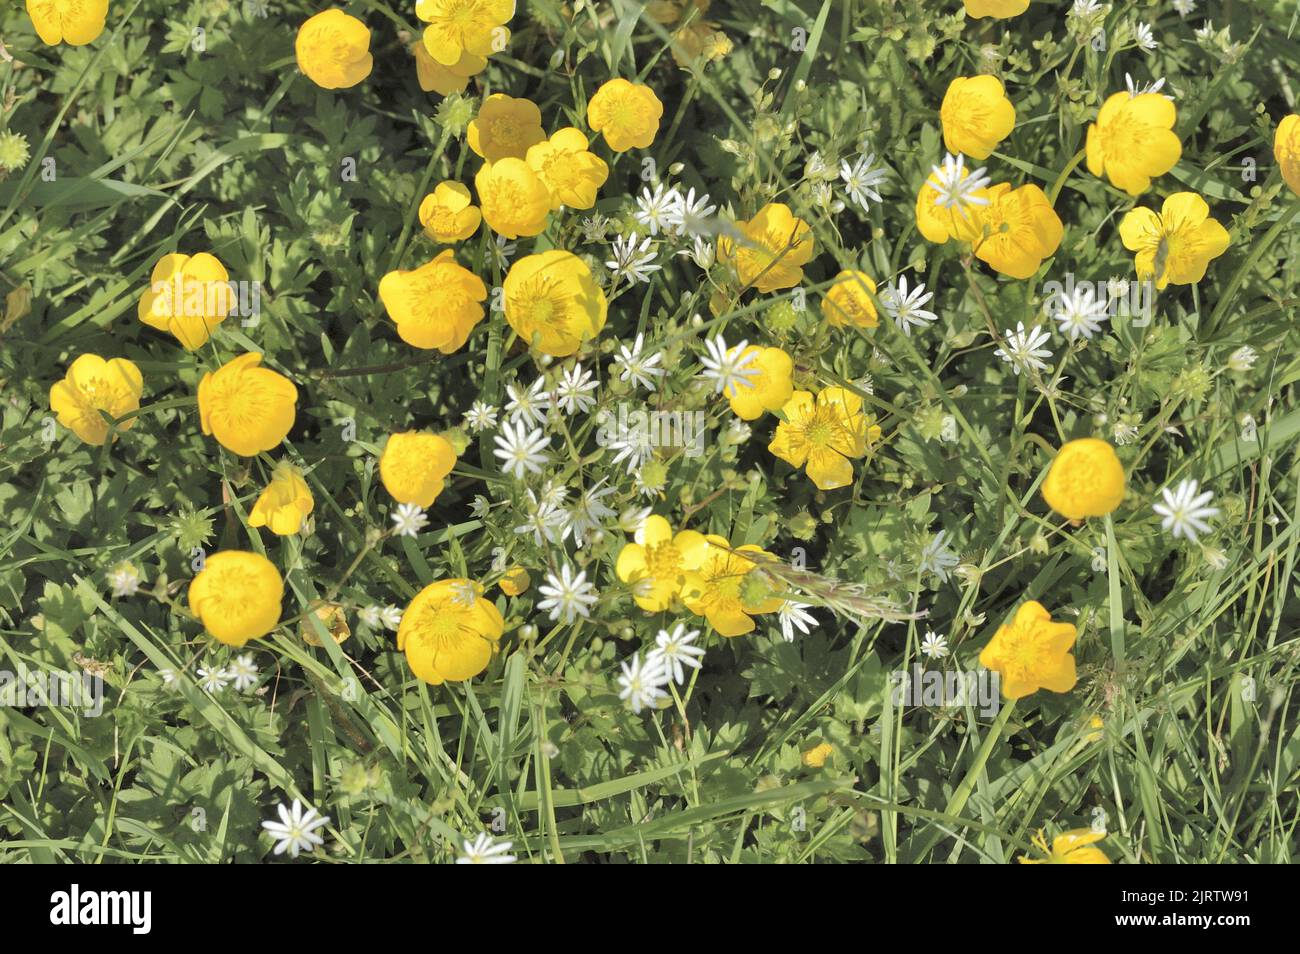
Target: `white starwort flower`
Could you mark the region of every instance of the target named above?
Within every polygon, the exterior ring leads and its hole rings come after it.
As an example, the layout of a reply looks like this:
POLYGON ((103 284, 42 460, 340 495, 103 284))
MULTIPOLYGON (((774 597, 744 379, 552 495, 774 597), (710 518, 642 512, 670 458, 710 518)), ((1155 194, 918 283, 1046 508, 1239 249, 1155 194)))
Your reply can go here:
POLYGON ((382 626, 382 622, 380 618, 381 609, 378 605, 372 604, 363 608, 358 611, 358 619, 364 625, 372 629, 377 629, 382 626))
POLYGON ((540 547, 545 542, 556 544, 561 542, 567 531, 566 526, 568 516, 565 510, 548 500, 539 500, 530 489, 527 493, 528 503, 528 519, 522 524, 514 528, 514 532, 521 535, 532 534, 534 543, 540 547))
POLYGON ((920 648, 922 653, 931 659, 939 659, 947 656, 949 651, 946 636, 938 634, 931 630, 927 630, 920 648))
POLYGON ((503 428, 503 433, 494 436, 494 442, 497 446, 493 455, 502 460, 502 468, 504 473, 521 478, 527 473, 538 474, 549 459, 548 451, 550 439, 538 429, 529 430, 523 422, 518 422, 513 428, 508 422, 503 428))
POLYGON ((539 587, 539 593, 547 598, 537 604, 538 610, 547 610, 550 620, 572 624, 577 617, 590 618, 590 608, 599 598, 594 586, 586 580, 585 570, 575 574, 572 566, 566 563, 561 569, 560 574, 548 573, 545 583, 539 587))
POLYGON ((614 273, 615 277, 627 279, 633 284, 650 282, 652 274, 663 267, 655 263, 656 253, 651 247, 651 238, 647 237, 638 244, 638 237, 635 232, 627 237, 617 236, 612 245, 612 258, 604 264, 614 273))
POLYGON ((1003 347, 994 350, 994 354, 1012 367, 1013 372, 1018 376, 1022 370, 1032 369, 1040 371, 1047 370, 1049 365, 1038 359, 1052 357, 1052 352, 1042 347, 1049 339, 1049 335, 1038 326, 1026 332, 1023 322, 1018 322, 1015 333, 1008 329, 1004 333, 1006 337, 1003 347))
POLYGON ((905 335, 910 334, 910 326, 924 327, 938 319, 937 314, 922 307, 934 297, 932 293, 926 291, 926 286, 920 282, 909 293, 907 277, 900 275, 895 283, 886 285, 877 296, 882 308, 895 322, 898 327, 905 335))
POLYGON ((625 533, 632 534, 636 543, 644 545, 644 532, 645 522, 652 512, 652 507, 629 507, 623 511, 619 518, 619 528, 625 533))
POLYGON ((553 392, 554 399, 557 407, 569 414, 588 412, 597 403, 591 394, 599 385, 592 372, 583 369, 580 362, 575 362, 572 368, 565 369, 553 392))
POLYGON ((812 180, 821 179, 831 179, 835 178, 835 172, 818 151, 813 151, 806 161, 804 172, 805 178, 812 180))
POLYGON ((1092 287, 1077 286, 1070 294, 1060 296, 1059 306, 1054 317, 1060 327, 1060 332, 1072 341, 1081 336, 1090 340, 1094 334, 1101 332, 1101 323, 1108 321, 1108 310, 1109 302, 1096 299, 1092 287))
POLYGON ((985 167, 980 167, 966 174, 964 155, 945 155, 942 166, 932 166, 932 174, 928 182, 936 191, 935 204, 941 207, 958 210, 964 218, 968 218, 967 206, 988 206, 989 199, 974 194, 989 185, 991 180, 985 173, 985 167))
POLYGON ((1211 568, 1217 571, 1225 569, 1229 563, 1228 554, 1221 549, 1213 547, 1204 547, 1203 554, 1207 562, 1211 568))
POLYGON ((278 806, 279 821, 262 821, 262 827, 277 842, 274 848, 274 855, 281 855, 287 851, 293 859, 302 851, 310 852, 324 843, 324 838, 316 833, 317 829, 329 824, 329 816, 319 816, 314 808, 304 810, 299 799, 295 798, 290 810, 283 803, 278 806))
POLYGON ((1203 41, 1207 41, 1213 38, 1215 34, 1212 21, 1206 20, 1202 27, 1195 30, 1194 34, 1196 38, 1203 41))
POLYGON ((882 198, 877 190, 890 173, 886 167, 874 167, 876 157, 873 152, 858 157, 852 165, 846 160, 841 160, 839 176, 845 185, 845 191, 850 199, 865 212, 869 209, 869 200, 879 203, 882 198))
POLYGON ((685 683, 685 667, 700 669, 702 665, 700 659, 705 653, 704 648, 693 645, 693 641, 700 635, 698 630, 687 631, 684 624, 678 622, 671 631, 661 629, 656 638, 656 648, 649 651, 646 657, 647 664, 657 665, 678 684, 685 683))
POLYGON ((959 556, 947 546, 947 531, 941 529, 922 549, 919 560, 918 567, 921 574, 933 574, 942 582, 947 582, 949 571, 959 564, 959 556))
POLYGON ((1196 4, 1196 0, 1172 0, 1172 5, 1174 9, 1180 16, 1185 17, 1189 15, 1195 10, 1196 4))
POLYGON ((551 396, 543 390, 544 380, 539 377, 526 389, 516 383, 507 384, 508 400, 505 407, 509 422, 514 423, 524 423, 542 426, 546 423, 551 403, 551 396))
POLYGON ((1172 493, 1167 487, 1162 489, 1163 502, 1153 504, 1153 510, 1162 518, 1161 525, 1163 530, 1170 532, 1174 538, 1185 537, 1192 543, 1196 542, 1199 534, 1208 532, 1212 529, 1207 521, 1219 513, 1219 509, 1208 505, 1214 496, 1212 490, 1198 494, 1199 487, 1198 480, 1181 480, 1172 493))
POLYGON ((714 263, 716 255, 716 245, 711 239, 697 236, 693 240, 691 247, 678 251, 677 255, 687 257, 698 267, 705 271, 709 270, 714 263))
POLYGON ((796 628, 801 635, 806 635, 819 624, 815 617, 806 611, 811 608, 811 604, 806 604, 786 599, 778 610, 778 618, 783 638, 787 642, 793 642, 796 628))
POLYGON ((638 209, 634 216, 637 221, 646 227, 651 236, 655 236, 670 225, 673 211, 682 198, 675 188, 668 189, 660 182, 653 193, 647 188, 643 189, 641 196, 637 199, 638 209))
POLYGON ((511 257, 517 252, 517 244, 498 234, 494 243, 489 246, 489 251, 496 262, 504 271, 509 264, 511 257))
POLYGON ((384 607, 380 613, 381 621, 385 627, 395 632, 399 627, 402 619, 403 613, 402 609, 395 605, 389 604, 384 607))
POLYGON ((1139 434, 1139 430, 1137 426, 1130 421, 1122 420, 1117 420, 1112 427, 1112 433, 1114 441, 1117 445, 1124 446, 1133 443, 1137 438, 1139 434))
POLYGON ((643 356, 644 334, 638 333, 631 348, 624 344, 620 346, 618 354, 614 360, 614 365, 620 369, 619 379, 623 381, 631 381, 634 387, 639 386, 649 391, 656 388, 656 379, 665 375, 664 368, 658 367, 663 356, 657 352, 643 356))
POLYGON ((508 854, 513 845, 511 841, 496 842, 488 833, 479 833, 472 841, 467 839, 462 840, 461 855, 456 860, 456 864, 509 864, 517 861, 516 855, 508 854))
POLYGON ((1231 370, 1237 372, 1244 372, 1252 369, 1258 358, 1257 352, 1247 345, 1240 347, 1233 351, 1228 360, 1227 366, 1231 370))
POLYGON ((217 668, 209 669, 201 667, 197 669, 198 683, 206 692, 214 694, 223 690, 234 678, 226 668, 217 668))
POLYGON ((466 426, 476 433, 496 426, 498 410, 497 408, 480 400, 475 400, 466 414, 464 418, 466 426))
POLYGON ((408 503, 399 504, 390 514, 394 526, 394 531, 400 536, 416 537, 421 530, 428 524, 428 518, 424 510, 417 505, 408 503))
POLYGON ((538 501, 556 507, 562 506, 567 498, 568 488, 557 479, 550 479, 544 484, 538 497, 538 501))
POLYGON ((1151 26, 1144 22, 1137 22, 1133 27, 1133 31, 1138 47, 1145 51, 1153 51, 1159 46, 1158 41, 1154 38, 1151 26))
POLYGON ((567 528, 573 535, 575 543, 581 547, 584 543, 588 532, 598 530, 607 519, 615 516, 615 511, 605 505, 605 498, 615 493, 616 488, 603 486, 608 478, 603 476, 599 481, 581 494, 568 514, 568 523, 567 528))
MULTIPOLYGON (((1131 99, 1139 95, 1151 93, 1159 93, 1164 86, 1166 81, 1163 77, 1157 79, 1152 83, 1140 86, 1134 82, 1131 76, 1125 72, 1126 87, 1131 99)), ((1162 94, 1167 99, 1173 101, 1173 97, 1167 94, 1162 94)))
POLYGON ((653 498, 663 491, 666 485, 666 474, 661 475, 647 474, 644 468, 636 473, 634 483, 634 490, 640 497, 653 498))
POLYGON ((256 664, 252 653, 246 653, 237 657, 229 666, 228 671, 233 680, 234 688, 238 691, 245 691, 251 688, 256 684, 259 673, 259 668, 256 664))
POLYGON ((750 424, 738 417, 733 417, 728 426, 726 435, 733 444, 740 445, 746 443, 752 435, 752 428, 750 424))
POLYGON ((629 661, 625 661, 620 664, 622 671, 618 681, 621 688, 619 698, 626 701, 633 712, 637 714, 644 708, 653 708, 659 700, 668 697, 663 687, 669 683, 669 676, 661 662, 647 659, 643 665, 639 652, 629 661))
POLYGON ((1102 11, 1102 5, 1099 0, 1075 0, 1069 14, 1077 18, 1084 18, 1089 17, 1102 11))
POLYGON ((178 684, 179 675, 174 668, 166 667, 157 671, 163 682, 164 687, 173 688, 178 684))
POLYGON ((608 447, 616 453, 610 462, 612 466, 625 462, 626 471, 629 475, 637 472, 650 460, 654 453, 654 447, 649 429, 638 425, 618 433, 609 443, 608 447))
POLYGON ((598 212, 593 212, 593 214, 581 220, 580 225, 584 241, 589 244, 596 244, 604 241, 610 228, 613 224, 610 219, 598 212))
POLYGON ((114 597, 127 597, 135 595, 142 582, 139 572, 135 566, 128 562, 121 562, 112 567, 106 578, 114 597))
POLYGON ((753 352, 747 352, 748 342, 744 340, 734 347, 728 347, 722 335, 718 334, 712 339, 706 340, 707 356, 701 359, 704 370, 700 372, 700 377, 713 382, 716 392, 734 396, 741 388, 752 389, 755 385, 754 379, 760 374, 760 369, 753 364, 757 355, 753 352))
POLYGON ((472 583, 465 581, 452 582, 451 589, 451 603, 466 608, 473 607, 478 597, 477 591, 472 583))
POLYGON ((698 236, 707 235, 712 231, 709 220, 716 211, 716 206, 709 204, 710 198, 709 194, 701 194, 697 199, 693 186, 685 196, 677 194, 678 200, 667 213, 667 225, 674 234, 698 236))

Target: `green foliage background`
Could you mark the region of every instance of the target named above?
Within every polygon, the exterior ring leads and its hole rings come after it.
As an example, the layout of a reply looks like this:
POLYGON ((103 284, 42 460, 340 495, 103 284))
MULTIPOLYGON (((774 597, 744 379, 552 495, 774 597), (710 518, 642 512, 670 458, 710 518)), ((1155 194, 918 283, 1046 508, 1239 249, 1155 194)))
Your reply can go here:
MULTIPOLYGON (((803 285, 814 308, 791 312, 787 294, 747 297, 717 316, 694 267, 668 261, 646 292, 619 298, 597 352, 644 331, 666 353, 667 390, 690 405, 689 376, 708 330, 784 346, 795 357, 801 387, 872 379, 871 403, 886 437, 849 488, 824 494, 767 452, 770 417, 743 443, 717 438, 699 460, 672 458, 658 513, 789 558, 801 546, 818 574, 864 584, 926 618, 894 624, 820 616, 820 628, 787 644, 770 617, 748 638, 707 637, 706 668, 671 709, 636 717, 617 702, 617 665, 672 620, 640 614, 611 571, 625 536, 616 530, 578 555, 606 596, 593 621, 553 630, 533 608, 537 589, 500 604, 510 624, 500 657, 472 683, 433 689, 412 679, 390 635, 357 624, 359 606, 405 602, 432 578, 488 575, 494 546, 543 568, 511 531, 520 516, 485 439, 469 447, 419 540, 379 538, 389 523, 374 458, 392 430, 454 427, 475 397, 499 404, 506 381, 539 372, 495 311, 457 355, 418 354, 398 339, 375 294, 380 275, 432 256, 413 216, 431 182, 470 179, 479 165, 436 95, 420 91, 408 46, 418 25, 410 4, 348 3, 372 27, 375 73, 353 91, 323 92, 295 71, 293 32, 319 5, 271 2, 266 20, 242 3, 113 2, 105 35, 86 48, 43 47, 17 2, 0 14, 0 126, 30 141, 31 161, 0 183, 0 282, 10 298, 0 343, 0 624, 2 666, 102 669, 110 689, 103 718, 57 709, 0 709, 0 861, 258 861, 271 851, 257 823, 296 795, 332 817, 325 860, 449 860, 464 837, 497 822, 525 861, 1004 861, 1027 852, 1033 831, 1085 827, 1104 811, 1114 861, 1287 861, 1295 854, 1300 747, 1295 690, 1297 635, 1296 283, 1300 204, 1272 165, 1273 128, 1294 106, 1300 56, 1294 3, 1213 3, 1216 36, 1200 40, 1167 3, 1115 2, 1104 52, 1067 31, 1065 2, 1041 1, 1013 21, 966 21, 956 0, 718 1, 708 13, 736 43, 730 57, 695 73, 677 67, 641 4, 520 3, 511 45, 470 88, 533 98, 548 130, 585 123, 585 99, 610 75, 644 76, 667 106, 659 139, 643 153, 741 218, 775 197, 814 223, 819 250, 803 285), (1233 241, 1200 285, 1162 293, 1149 327, 1122 316, 1084 349, 1052 339, 1060 379, 1034 382, 994 358, 994 331, 1041 321, 1042 281, 1008 282, 915 232, 914 195, 943 150, 936 110, 950 79, 993 67, 1017 105, 1017 130, 986 163, 995 180, 1057 187, 1066 241, 1039 279, 1130 277, 1133 265, 1115 230, 1131 199, 1071 164, 1100 102, 1125 82, 1165 76, 1176 97, 1185 156, 1138 204, 1187 188, 1202 193, 1233 241), (926 628, 945 633, 964 667, 1026 597, 1079 624, 1080 685, 1068 695, 1035 694, 995 726, 970 709, 894 709, 887 674, 911 666, 926 628), (201 435, 193 397, 199 376, 240 350, 256 350, 300 384, 299 419, 282 453, 306 463, 317 505, 311 534, 281 541, 245 525, 275 455, 243 463, 201 435), (265 693, 205 695, 192 671, 229 657, 180 611, 193 547, 262 549, 287 573, 286 625, 256 647, 265 693), (154 261, 176 250, 213 250, 235 278, 264 283, 261 324, 226 323, 206 348, 190 355, 135 319, 154 261), (46 441, 49 387, 80 352, 130 357, 145 373, 145 413, 113 447, 89 448, 62 428, 46 441), (1036 491, 1055 446, 1121 424, 1135 428, 1122 447, 1130 495, 1113 518, 1073 528, 1049 514, 1036 491), (871 337, 826 329, 814 302, 841 267, 862 267, 881 282, 908 270, 936 293, 937 326, 905 337, 886 321, 871 337), (810 153, 851 158, 862 142, 894 171, 883 201, 866 213, 820 208, 804 167, 810 153), (1197 477, 1224 511, 1201 547, 1168 539, 1150 508, 1160 487, 1197 477), (355 635, 341 647, 305 645, 296 619, 325 595, 345 604, 355 635), (921 549, 943 530, 964 564, 947 582, 919 570, 921 549), (113 599, 104 578, 122 560, 141 568, 148 593, 113 599), (1162 45, 1149 56, 1126 45, 1123 22, 1150 21, 1162 45), (1252 371, 1225 371, 1228 355, 1247 344, 1261 356, 1252 371), (803 766, 799 753, 823 741, 836 750, 821 770, 803 766), (476 493, 498 502, 485 519, 469 512, 476 493), (177 689, 163 686, 162 667, 185 669, 177 689), (1239 438, 1246 414, 1258 423, 1257 441, 1239 438), (950 415, 959 440, 940 439, 950 415)), ((597 208, 629 233, 642 153, 618 157, 597 208)), ((572 212, 537 241, 605 259, 572 212)), ((492 286, 503 266, 483 230, 456 253, 492 286)), ((593 447, 583 478, 614 472, 593 447)), ((730 415, 702 402, 718 435, 730 415)), ((606 401, 625 394, 604 370, 606 401)))

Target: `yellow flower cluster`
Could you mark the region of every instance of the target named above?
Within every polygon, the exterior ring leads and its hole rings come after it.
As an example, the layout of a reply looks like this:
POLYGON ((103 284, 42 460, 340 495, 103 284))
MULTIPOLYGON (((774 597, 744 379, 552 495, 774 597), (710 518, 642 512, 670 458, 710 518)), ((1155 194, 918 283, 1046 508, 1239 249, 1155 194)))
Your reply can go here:
POLYGON ((691 612, 703 618, 722 636, 732 637, 751 632, 755 627, 753 615, 777 612, 785 601, 776 595, 756 567, 775 557, 753 544, 733 548, 724 537, 685 529, 675 533, 666 519, 656 514, 645 518, 639 541, 624 545, 616 561, 616 576, 630 586, 635 603, 648 613, 662 612, 678 601, 691 612))

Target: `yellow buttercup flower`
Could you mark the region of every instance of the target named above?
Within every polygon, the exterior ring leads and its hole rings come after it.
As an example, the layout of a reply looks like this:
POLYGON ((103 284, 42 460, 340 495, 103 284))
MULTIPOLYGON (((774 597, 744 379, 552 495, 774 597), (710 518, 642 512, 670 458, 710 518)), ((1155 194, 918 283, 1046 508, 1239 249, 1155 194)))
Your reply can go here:
POLYGON ((397 648, 404 651, 413 675, 435 686, 448 681, 463 681, 478 675, 486 669, 504 631, 504 620, 494 604, 484 598, 482 585, 466 579, 448 579, 431 583, 415 596, 404 612, 397 634, 397 648))
POLYGON ((1001 183, 987 188, 988 205, 978 211, 983 237, 973 243, 975 255, 1000 273, 1018 279, 1027 279, 1035 274, 1045 259, 1056 253, 1063 238, 1063 225, 1043 192, 1037 185, 1028 184, 1013 190, 1008 183, 1001 183))
POLYGON ((1192 192, 1179 192, 1166 197, 1159 214, 1148 208, 1134 208, 1126 214, 1118 229, 1125 248, 1135 252, 1135 267, 1140 280, 1154 279, 1157 289, 1163 289, 1170 284, 1193 284, 1203 279, 1210 261, 1225 252, 1230 243, 1230 236, 1222 224, 1209 217, 1209 207, 1203 198, 1192 192))
POLYGON ((479 209, 473 205, 469 189, 460 182, 444 181, 437 186, 434 191, 423 199, 418 211, 418 216, 427 236, 435 241, 450 244, 461 241, 469 237, 477 230, 482 218, 479 209))
POLYGON ((235 300, 226 269, 216 257, 208 253, 189 255, 174 253, 161 257, 152 271, 150 288, 142 295, 138 307, 139 320, 149 326, 172 334, 185 349, 194 352, 208 341, 212 332, 228 315, 235 300))
POLYGON ((216 371, 205 373, 198 386, 198 401, 202 430, 205 435, 213 435, 222 446, 241 456, 251 456, 279 445, 294 424, 296 414, 297 388, 289 379, 268 368, 260 367, 261 353, 246 353, 228 362, 216 371))
POLYGON ((823 742, 803 752, 801 756, 801 761, 805 766, 813 768, 823 768, 828 758, 834 753, 834 747, 828 743, 823 742))
POLYGON ((809 391, 794 391, 783 411, 786 420, 779 424, 768 450, 797 469, 806 465, 806 472, 820 490, 829 490, 849 485, 854 480, 851 459, 864 456, 869 446, 879 440, 882 432, 871 417, 862 413, 862 399, 846 389, 830 386, 814 397, 809 391))
POLYGON ((417 0, 415 7, 416 16, 428 25, 423 34, 423 43, 426 49, 438 63, 448 66, 458 63, 465 52, 484 57, 505 50, 509 44, 510 32, 504 25, 514 16, 515 0, 417 0))
POLYGON ((1007 96, 1000 80, 990 74, 974 77, 958 77, 951 81, 939 110, 945 146, 950 153, 962 153, 973 159, 985 160, 993 151, 1014 129, 1016 117, 1015 108, 1007 96))
POLYGON ((595 204, 597 191, 605 183, 609 173, 608 166, 602 159, 590 152, 588 138, 576 128, 570 127, 557 132, 548 139, 532 145, 527 152, 526 161, 550 191, 552 196, 552 208, 558 208, 562 205, 575 209, 589 209, 595 204))
POLYGON ((845 270, 838 273, 833 284, 826 294, 821 306, 823 315, 830 324, 837 327, 848 325, 864 329, 873 329, 879 325, 878 313, 871 296, 876 293, 877 285, 865 272, 854 270, 845 270))
POLYGON ((1149 188, 1152 179, 1168 172, 1177 164, 1182 152, 1181 143, 1173 130, 1176 119, 1175 103, 1161 95, 1151 92, 1132 97, 1128 92, 1119 92, 1109 97, 1100 109, 1096 122, 1089 126, 1086 143, 1086 158, 1089 171, 1100 178, 1104 173, 1115 187, 1135 197, 1149 188))
POLYGON ((765 411, 774 412, 784 407, 793 393, 793 361, 789 354, 779 348, 748 346, 744 354, 753 355, 747 366, 758 373, 746 376, 748 387, 737 387, 733 384, 726 392, 732 411, 739 417, 747 421, 758 419, 765 411))
POLYGON ((1049 850, 1044 833, 1040 830, 1033 839, 1033 844, 1046 856, 1040 860, 1023 856, 1018 859, 1021 864, 1111 864, 1110 859, 1094 844, 1106 837, 1106 832, 1096 832, 1090 829, 1077 829, 1060 834, 1054 838, 1049 850))
POLYGON ((505 318, 521 339, 553 357, 564 357, 574 354, 584 342, 595 338, 604 327, 607 315, 607 299, 584 261, 571 253, 560 249, 521 258, 512 265, 503 283, 505 318))
POLYGON ((53 48, 63 42, 73 47, 81 47, 95 41, 104 30, 104 22, 108 17, 108 0, 27 0, 27 13, 41 42, 53 48))
POLYGON ((664 107, 653 90, 644 84, 634 83, 622 78, 614 78, 604 83, 591 98, 586 109, 589 127, 603 135, 609 148, 616 152, 624 152, 633 148, 647 148, 652 144, 657 134, 664 107))
POLYGON ((1076 640, 1076 628, 1073 624, 1052 622, 1050 613, 1039 603, 1031 600, 1023 604, 1017 611, 1011 623, 1002 625, 978 656, 981 665, 1000 674, 1002 695, 1009 700, 1021 699, 1043 688, 1062 694, 1072 689, 1077 681, 1074 655, 1070 652, 1076 640))
POLYGON ((644 13, 660 25, 671 26, 681 21, 690 10, 698 10, 701 15, 707 12, 710 5, 710 0, 648 0, 644 13))
POLYGON ((1027 10, 1030 0, 963 0, 965 10, 968 16, 975 19, 987 17, 1002 19, 1018 16, 1027 10))
POLYGON ((718 242, 718 257, 721 262, 733 264, 742 283, 763 293, 793 287, 803 279, 802 267, 813 258, 815 243, 809 224, 793 215, 789 207, 781 203, 768 203, 750 220, 735 223, 743 238, 721 237, 718 242))
POLYGON ((314 508, 314 499, 301 471, 291 463, 281 462, 274 470, 270 481, 257 499, 249 516, 248 525, 252 527, 266 526, 275 534, 285 536, 298 533, 314 508))
POLYGON ((1300 195, 1300 115, 1291 114, 1283 118, 1276 131, 1274 143, 1274 155, 1286 184, 1295 194, 1300 195))
MULTIPOLYGON (((989 190, 986 186, 966 192, 964 201, 947 205, 940 204, 939 175, 933 170, 918 192, 915 209, 918 230, 927 241, 942 245, 951 239, 963 242, 973 242, 980 237, 982 225, 981 213, 988 200, 989 190)), ((962 156, 959 176, 954 165, 943 170, 952 174, 955 183, 969 178, 973 171, 966 166, 962 156)))
POLYGON ((188 590, 189 608, 202 622, 208 632, 221 643, 236 647, 244 646, 249 640, 263 637, 275 628, 280 618, 284 583, 278 570, 265 556, 248 551, 230 550, 216 553, 206 559, 204 567, 193 579, 188 590))
POLYGON ((718 23, 701 20, 697 20, 673 32, 672 54, 675 62, 683 68, 689 68, 701 62, 706 63, 725 58, 733 49, 733 42, 719 27, 718 23))
POLYGON ((1053 510, 1070 520, 1104 516, 1114 511, 1122 502, 1125 492, 1125 477, 1123 467, 1113 447, 1105 441, 1094 438, 1084 438, 1067 442, 1054 458, 1042 486, 1043 498, 1053 510))
POLYGON ((479 197, 483 219, 491 229, 508 239, 537 235, 546 228, 551 207, 551 193, 545 184, 525 161, 517 158, 507 158, 495 163, 485 163, 475 177, 475 184, 479 197))
POLYGON ((103 32, 108 9, 108 0, 26 0, 26 8, 36 32, 44 44, 52 46, 65 42, 73 46, 85 45, 95 40, 103 32))
POLYGON ((338 89, 356 86, 370 75, 373 67, 373 58, 369 51, 370 32, 363 22, 339 9, 333 8, 315 15, 306 21, 299 29, 295 43, 295 49, 298 66, 310 80, 325 89, 338 89))
MULTIPOLYGON (((139 408, 143 385, 142 374, 133 362, 124 358, 105 359, 95 354, 82 354, 72 362, 62 380, 55 383, 50 390, 50 406, 60 424, 72 430, 77 437, 89 444, 101 446, 107 441, 109 426, 101 411, 114 420, 139 408)), ((125 431, 135 424, 135 417, 120 424, 118 430, 125 431)))
POLYGON ((440 435, 419 431, 393 433, 388 439, 379 461, 380 479, 388 493, 399 503, 413 504, 423 508, 430 507, 444 488, 446 479, 456 464, 456 453, 451 443, 440 435))
POLYGON ((310 613, 302 619, 299 625, 299 635, 307 645, 321 646, 322 642, 317 632, 317 628, 312 619, 313 615, 335 643, 341 645, 350 637, 351 632, 342 605, 317 601, 309 607, 310 613))
POLYGON ((489 96, 467 128, 467 142, 471 149, 492 164, 506 158, 525 159, 530 146, 547 139, 542 127, 540 110, 536 104, 526 98, 515 98, 497 92, 489 96))
POLYGON ((453 353, 464 345, 473 328, 486 317, 483 303, 487 297, 487 289, 481 279, 455 262, 453 253, 449 248, 418 268, 408 271, 399 270, 385 274, 379 284, 379 295, 402 340, 417 348, 438 350, 445 354, 453 353))
POLYGON ((699 559, 699 568, 687 570, 680 597, 690 611, 706 619, 721 636, 733 637, 749 633, 756 627, 752 615, 777 612, 785 601, 774 595, 764 579, 753 571, 760 563, 746 554, 774 560, 773 556, 755 545, 746 545, 733 550, 723 536, 706 535, 703 555, 699 559))
POLYGON ((418 82, 424 92, 436 92, 443 96, 465 91, 470 78, 482 72, 487 67, 487 58, 465 52, 457 62, 451 65, 441 64, 432 57, 422 41, 414 44, 412 48, 416 61, 418 82))
POLYGON ((531 582, 531 578, 526 568, 516 565, 507 571, 498 582, 500 589, 508 596, 513 597, 518 596, 529 589, 531 582))
POLYGON ((658 515, 650 515, 644 522, 641 537, 644 543, 629 543, 623 547, 616 561, 616 574, 620 580, 631 585, 634 601, 644 610, 652 613, 666 610, 674 598, 681 594, 687 572, 702 568, 707 549, 706 538, 695 530, 683 530, 674 535, 668 520, 658 515))

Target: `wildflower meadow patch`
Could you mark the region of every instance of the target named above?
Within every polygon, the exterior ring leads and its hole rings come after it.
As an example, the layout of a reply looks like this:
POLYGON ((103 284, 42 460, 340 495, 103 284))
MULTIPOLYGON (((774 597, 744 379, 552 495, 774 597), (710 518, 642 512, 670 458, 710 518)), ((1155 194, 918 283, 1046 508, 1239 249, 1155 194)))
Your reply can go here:
POLYGON ((360 0, 9 0, 0 17, 0 862, 1283 863, 1294 859, 1300 806, 1300 404, 1300 297, 1300 8, 1290 0, 360 0))

